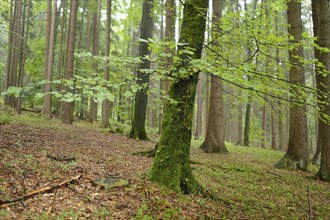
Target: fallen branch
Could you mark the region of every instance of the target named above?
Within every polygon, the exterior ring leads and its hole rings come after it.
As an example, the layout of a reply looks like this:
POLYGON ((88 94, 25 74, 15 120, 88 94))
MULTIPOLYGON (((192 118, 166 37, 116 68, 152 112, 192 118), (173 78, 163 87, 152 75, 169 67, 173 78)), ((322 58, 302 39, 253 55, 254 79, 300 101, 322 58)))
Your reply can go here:
POLYGON ((47 157, 54 160, 58 161, 62 161, 71 162, 76 160, 75 157, 61 156, 54 156, 47 154, 47 157))
POLYGON ((27 194, 17 198, 8 200, 0 201, 0 209, 5 208, 9 206, 18 201, 22 201, 27 199, 31 197, 40 193, 44 193, 48 191, 50 191, 56 188, 58 188, 62 186, 72 182, 72 181, 77 180, 83 176, 80 174, 78 175, 73 177, 69 179, 63 181, 57 184, 52 184, 51 186, 47 186, 43 188, 36 190, 32 192, 27 193, 27 194))

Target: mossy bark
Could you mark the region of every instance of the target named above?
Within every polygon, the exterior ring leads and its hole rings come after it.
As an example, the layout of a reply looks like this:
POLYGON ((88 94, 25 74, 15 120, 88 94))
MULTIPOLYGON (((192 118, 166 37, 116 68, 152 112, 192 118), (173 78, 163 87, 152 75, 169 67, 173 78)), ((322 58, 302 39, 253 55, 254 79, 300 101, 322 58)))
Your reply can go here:
POLYGON ((197 80, 197 76, 192 76, 190 79, 180 80, 172 84, 170 91, 170 97, 175 100, 178 104, 173 103, 168 103, 163 122, 163 131, 153 165, 150 172, 150 179, 179 192, 188 193, 194 189, 198 185, 192 174, 189 162, 191 135, 191 129, 193 110, 193 106, 197 80))
MULTIPOLYGON (((155 159, 152 166, 149 174, 149 178, 157 182, 178 192, 188 193, 195 189, 198 185, 192 173, 189 161, 191 138, 191 132, 194 101, 196 90, 197 80, 198 74, 189 68, 189 55, 183 53, 181 56, 182 62, 176 65, 178 68, 190 72, 189 76, 182 78, 177 78, 171 85, 169 95, 172 101, 167 103, 163 121, 163 131, 160 140, 155 159)), ((208 1, 202 0, 186 0, 185 2, 183 19, 179 43, 187 43, 189 47, 194 49, 194 53, 190 57, 197 59, 201 57, 202 46, 204 39, 204 34, 206 22, 206 14, 208 1)), ((178 50, 185 50, 184 46, 180 46, 178 50)))

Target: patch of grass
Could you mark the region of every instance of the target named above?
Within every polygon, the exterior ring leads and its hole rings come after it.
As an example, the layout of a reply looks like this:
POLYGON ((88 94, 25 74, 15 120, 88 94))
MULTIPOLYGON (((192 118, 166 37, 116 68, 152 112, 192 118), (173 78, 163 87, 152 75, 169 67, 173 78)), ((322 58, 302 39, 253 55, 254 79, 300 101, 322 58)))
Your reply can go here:
MULTIPOLYGON (((213 154, 197 153, 192 156, 192 160, 200 162, 192 165, 194 169, 194 174, 202 186, 217 197, 219 202, 224 206, 228 206, 219 218, 225 218, 225 216, 231 216, 234 220, 243 216, 252 219, 279 218, 308 219, 308 196, 306 190, 308 184, 310 186, 313 203, 313 216, 321 219, 325 216, 329 216, 330 210, 329 204, 330 200, 329 184, 316 181, 308 177, 315 174, 298 171, 277 169, 273 165, 283 156, 284 152, 251 147, 234 146, 227 143, 229 153, 225 155, 217 154, 213 154)), ((317 172, 318 168, 314 165, 313 172, 317 172)))
POLYGON ((9 213, 9 211, 7 210, 0 210, 0 218, 2 218, 6 217, 9 213))
POLYGON ((93 211, 93 216, 94 216, 99 219, 105 219, 110 216, 111 216, 111 210, 110 212, 107 208, 103 207, 100 207, 100 208, 93 211))

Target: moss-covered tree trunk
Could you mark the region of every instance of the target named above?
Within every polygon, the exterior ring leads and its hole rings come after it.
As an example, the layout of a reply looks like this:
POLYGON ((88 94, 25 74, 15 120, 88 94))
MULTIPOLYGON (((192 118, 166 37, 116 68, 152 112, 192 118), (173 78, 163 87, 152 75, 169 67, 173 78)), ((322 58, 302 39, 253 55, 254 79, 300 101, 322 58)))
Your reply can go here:
MULTIPOLYGON (((289 116, 289 142, 287 151, 283 158, 276 164, 277 167, 282 168, 298 169, 302 170, 306 170, 309 162, 309 157, 307 125, 307 119, 304 110, 304 106, 300 107, 295 105, 291 106, 289 116)), ((288 30, 289 34, 295 39, 289 41, 292 43, 299 43, 302 39, 301 3, 297 1, 291 1, 287 3, 288 5, 288 22, 289 26, 288 30)), ((303 49, 301 45, 289 51, 289 60, 292 66, 290 70, 290 80, 293 84, 297 84, 304 85, 305 83, 304 69, 299 66, 299 57, 303 57, 303 49)), ((295 86, 292 86, 290 90, 292 94, 290 98, 291 102, 295 103, 294 102, 300 99, 299 94, 295 86)))
MULTIPOLYGON (((185 2, 183 19, 179 42, 186 43, 189 47, 194 49, 194 53, 189 56, 185 54, 181 55, 182 61, 180 64, 176 64, 179 70, 187 71, 191 75, 184 78, 177 78, 171 85, 169 95, 172 100, 166 106, 163 123, 163 131, 153 164, 149 174, 150 179, 155 181, 178 192, 189 193, 199 185, 193 176, 189 162, 192 120, 198 73, 192 73, 193 69, 189 69, 189 58, 199 59, 201 55, 204 38, 204 34, 206 23, 206 16, 208 1, 204 0, 187 0, 185 2)), ((179 50, 184 50, 184 46, 180 46, 179 50)))

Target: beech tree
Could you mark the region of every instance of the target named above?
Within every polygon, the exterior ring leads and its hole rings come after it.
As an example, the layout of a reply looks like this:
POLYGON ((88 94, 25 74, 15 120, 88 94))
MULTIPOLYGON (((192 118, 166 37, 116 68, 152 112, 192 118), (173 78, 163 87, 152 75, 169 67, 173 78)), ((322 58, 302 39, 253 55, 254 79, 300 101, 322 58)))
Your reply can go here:
MULTIPOLYGON (((69 27, 67 45, 66 55, 65 76, 66 79, 73 79, 74 63, 75 40, 76 32, 77 15, 78 5, 78 1, 71 1, 70 10, 69 27)), ((61 108, 61 119, 63 123, 68 124, 72 124, 73 120, 73 108, 74 104, 71 100, 71 102, 63 102, 61 108)), ((67 92, 73 92, 69 89, 71 88, 66 88, 67 92)))
MULTIPOLYGON (((111 19, 111 0, 108 0, 106 1, 107 5, 107 14, 106 25, 105 50, 105 54, 103 55, 107 56, 107 58, 104 65, 104 79, 108 81, 109 79, 109 65, 110 45, 110 39, 111 19)), ((102 125, 104 128, 109 127, 110 107, 110 101, 107 99, 105 99, 102 104, 102 125)))
MULTIPOLYGON (((176 13, 175 0, 166 0, 165 4, 166 8, 165 29, 165 41, 168 42, 172 42, 172 43, 176 40, 174 39, 175 33, 175 25, 176 13)), ((173 56, 175 52, 172 48, 168 47, 165 50, 165 52, 172 55, 166 58, 165 66, 166 70, 170 70, 173 64, 173 56)), ((165 77, 161 79, 160 86, 161 91, 164 91, 167 95, 169 88, 169 81, 168 77, 165 77)), ((164 111, 160 110, 159 118, 160 122, 159 129, 159 134, 160 132, 161 134, 162 130, 161 122, 163 118, 163 112, 164 111)), ((162 103, 165 109, 165 105, 164 99, 162 99, 162 103)))
MULTIPOLYGON (((200 147, 206 152, 211 153, 223 152, 222 153, 228 152, 225 145, 224 138, 224 120, 223 116, 224 112, 224 104, 222 86, 222 82, 219 77, 212 75, 210 83, 211 83, 210 100, 206 132, 206 136, 204 141, 200 147)), ((222 14, 222 10, 223 0, 213 0, 213 15, 212 19, 213 27, 212 31, 218 33, 220 32, 219 24, 222 14)))
POLYGON ((319 109, 318 130, 318 139, 317 143, 321 150, 321 161, 320 168, 318 173, 318 177, 322 180, 330 181, 330 129, 329 120, 327 119, 330 115, 330 104, 329 106, 330 98, 330 51, 330 23, 329 0, 316 0, 312 1, 313 23, 314 36, 317 37, 316 43, 323 48, 327 48, 329 51, 322 51, 321 52, 319 48, 315 48, 315 58, 319 60, 323 65, 322 67, 316 67, 316 78, 318 93, 318 105, 319 109))
MULTIPOLYGON (((17 86, 18 78, 18 60, 21 48, 21 30, 22 8, 22 1, 20 0, 11 1, 11 9, 9 21, 10 22, 8 42, 9 47, 8 51, 6 71, 6 89, 17 86)), ((14 95, 7 95, 5 98, 5 104, 10 106, 16 108, 17 104, 17 100, 14 95)))
POLYGON ((189 160, 191 137, 191 131, 193 111, 194 101, 198 76, 198 72, 190 67, 190 59, 201 59, 202 48, 206 23, 206 17, 208 1, 202 0, 186 0, 184 6, 183 17, 179 41, 180 45, 178 48, 181 61, 175 64, 179 72, 172 73, 171 76, 175 78, 172 82, 170 87, 169 94, 171 101, 168 102, 165 110, 163 124, 163 132, 161 135, 159 144, 154 161, 149 174, 150 179, 155 181, 176 191, 184 193, 188 193, 199 186, 192 173, 189 160), (188 49, 187 46, 193 49, 189 55, 184 51, 188 49), (184 77, 179 77, 183 74, 187 75, 184 77))
MULTIPOLYGON (((92 44, 92 54, 93 56, 97 56, 99 55, 100 27, 101 6, 102 4, 101 0, 95 0, 95 6, 96 6, 93 12, 92 34, 93 43, 92 44)), ((91 97, 89 103, 89 104, 88 118, 91 123, 97 121, 98 104, 97 100, 93 97, 91 97)), ((94 73, 96 77, 99 75, 98 71, 99 67, 98 62, 99 61, 95 60, 93 62, 93 67, 94 73)))
MULTIPOLYGON (((47 25, 46 29, 50 31, 46 32, 46 64, 45 78, 48 82, 52 80, 52 76, 54 59, 54 55, 55 33, 56 11, 56 1, 48 0, 47 5, 48 3, 47 18, 47 25)), ((51 118, 52 112, 52 108, 51 95, 49 94, 51 91, 51 83, 47 83, 44 88, 44 92, 46 93, 44 97, 44 101, 43 112, 48 118, 51 118)))
POLYGON ((150 73, 146 71, 150 68, 150 60, 147 56, 151 53, 147 42, 149 38, 152 38, 153 24, 152 10, 153 4, 153 0, 145 0, 143 4, 143 10, 141 24, 141 38, 142 40, 139 45, 139 55, 141 58, 141 63, 138 68, 137 73, 137 83, 144 87, 135 93, 135 98, 134 113, 133 118, 132 125, 130 133, 130 137, 141 140, 145 140, 148 139, 145 127, 146 114, 147 110, 148 97, 147 92, 149 87, 149 83, 150 73))
POLYGON ((293 103, 301 101, 299 94, 298 87, 305 84, 305 77, 304 70, 299 62, 299 57, 303 57, 303 49, 300 41, 302 40, 302 32, 301 9, 301 3, 294 0, 287 2, 288 8, 287 14, 289 27, 288 28, 290 43, 295 44, 295 48, 289 50, 289 60, 291 64, 289 81, 292 83, 290 89, 291 94, 290 100, 292 104, 290 108, 289 117, 289 142, 287 152, 276 165, 278 168, 286 168, 306 170, 309 163, 309 150, 308 146, 307 123, 307 119, 304 110, 306 106, 299 106, 293 103))

